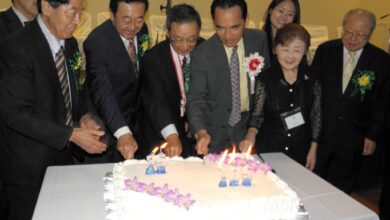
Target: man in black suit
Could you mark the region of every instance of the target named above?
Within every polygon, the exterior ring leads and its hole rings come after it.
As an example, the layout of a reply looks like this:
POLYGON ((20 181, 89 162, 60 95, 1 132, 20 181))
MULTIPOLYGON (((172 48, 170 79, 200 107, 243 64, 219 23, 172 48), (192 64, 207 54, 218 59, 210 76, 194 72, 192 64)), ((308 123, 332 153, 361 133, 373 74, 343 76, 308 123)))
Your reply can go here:
POLYGON ((346 14, 343 21, 343 31, 341 39, 329 41, 319 46, 312 65, 319 70, 323 89, 323 131, 318 150, 318 158, 315 172, 346 193, 351 193, 362 156, 371 156, 375 150, 378 139, 384 131, 385 109, 388 93, 388 75, 390 70, 389 57, 384 51, 374 46, 368 42, 375 27, 375 17, 371 12, 361 9, 353 9, 346 14))
MULTIPOLYGON (((8 9, 6 11, 0 12, 0 45, 2 41, 3 42, 6 37, 10 35, 14 32, 21 29, 25 26, 25 22, 33 20, 37 16, 38 12, 36 4, 36 0, 12 0, 12 6, 8 9)), ((2 185, 0 180, 0 195, 1 193, 2 185)), ((3 219, 2 213, 0 213, 0 219, 3 219)), ((2 77, 1 70, 0 72, 0 78, 2 77)), ((3 145, 0 143, 0 147, 3 145)))
POLYGON ((185 4, 174 5, 168 12, 166 23, 169 38, 157 45, 145 54, 142 60, 142 97, 147 120, 141 124, 143 149, 140 149, 144 155, 150 153, 153 147, 161 144, 165 139, 168 143, 165 152, 170 156, 178 156, 183 152, 184 157, 189 156, 192 150, 191 141, 188 136, 188 125, 186 120, 185 109, 189 77, 190 52, 196 46, 199 41, 199 33, 201 26, 201 22, 199 14, 192 6, 185 4))
POLYGON ((111 19, 109 19, 93 30, 84 42, 84 51, 86 56, 87 66, 87 88, 91 94, 92 99, 98 114, 102 119, 110 135, 110 147, 103 157, 97 158, 88 157, 86 162, 110 162, 122 160, 122 157, 126 159, 133 158, 135 153, 138 149, 138 145, 133 135, 134 130, 135 112, 137 106, 138 96, 138 82, 139 60, 148 47, 149 43, 149 38, 147 28, 144 22, 144 17, 148 7, 148 0, 110 0, 111 19), (116 153, 116 149, 120 152, 121 156, 116 153))
POLYGON ((16 31, 22 29, 25 25, 25 23, 33 20, 37 16, 38 12, 36 4, 37 0, 12 0, 12 6, 4 12, 0 12, 0 43, 9 35, 10 35, 16 31))
POLYGON ((75 127, 83 112, 79 106, 84 102, 78 98, 78 71, 80 67, 75 60, 75 55, 78 51, 78 45, 72 35, 80 20, 80 16, 84 6, 84 0, 38 0, 39 16, 25 28, 5 40, 1 46, 0 67, 4 74, 0 87, 0 111, 1 119, 4 123, 0 131, 2 138, 3 146, 0 150, 0 174, 4 189, 2 197, 2 207, 8 204, 8 219, 16 220, 23 219, 31 219, 44 175, 47 166, 72 164, 71 147, 73 142, 90 153, 101 153, 106 149, 106 145, 97 141, 105 132, 83 128, 75 127))

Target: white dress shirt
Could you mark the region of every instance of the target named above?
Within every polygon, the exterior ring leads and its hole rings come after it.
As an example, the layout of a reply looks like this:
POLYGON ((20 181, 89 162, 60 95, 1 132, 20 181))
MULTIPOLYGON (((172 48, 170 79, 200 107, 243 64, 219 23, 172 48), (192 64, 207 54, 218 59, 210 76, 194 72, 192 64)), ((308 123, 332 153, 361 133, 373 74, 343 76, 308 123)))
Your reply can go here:
POLYGON ((12 5, 12 9, 16 15, 19 19, 23 26, 23 27, 25 26, 25 22, 26 22, 30 21, 19 11, 14 7, 12 5))
MULTIPOLYGON (((349 52, 344 46, 343 49, 343 70, 344 68, 345 67, 348 60, 350 56, 349 52)), ((363 49, 364 48, 362 48, 357 51, 356 52, 355 59, 353 60, 356 60, 355 65, 355 67, 352 69, 355 69, 357 62, 358 64, 358 61, 362 53, 363 49)))

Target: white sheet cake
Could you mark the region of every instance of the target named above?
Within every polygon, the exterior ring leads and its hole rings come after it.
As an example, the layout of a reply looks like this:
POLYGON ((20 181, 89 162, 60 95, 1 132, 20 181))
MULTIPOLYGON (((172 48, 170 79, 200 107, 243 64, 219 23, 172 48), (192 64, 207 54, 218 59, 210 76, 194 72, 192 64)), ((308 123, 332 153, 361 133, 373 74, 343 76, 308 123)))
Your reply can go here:
POLYGON ((163 174, 145 175, 148 164, 145 160, 129 160, 114 165, 113 176, 113 194, 111 199, 116 203, 115 214, 108 215, 107 219, 168 219, 172 220, 179 219, 209 220, 222 219, 226 220, 249 219, 292 219, 296 217, 300 201, 296 193, 292 191, 289 186, 272 173, 257 172, 251 179, 252 186, 247 187, 243 186, 220 188, 218 184, 221 178, 221 171, 215 163, 206 163, 198 158, 171 158, 166 161, 165 165, 167 173, 163 174))

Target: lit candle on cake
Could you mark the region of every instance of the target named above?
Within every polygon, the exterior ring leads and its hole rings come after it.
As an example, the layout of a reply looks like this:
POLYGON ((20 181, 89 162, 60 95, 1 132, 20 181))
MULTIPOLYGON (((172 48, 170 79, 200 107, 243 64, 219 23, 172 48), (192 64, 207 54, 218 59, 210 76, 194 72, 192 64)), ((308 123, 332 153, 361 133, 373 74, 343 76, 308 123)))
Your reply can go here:
POLYGON ((165 157, 165 154, 163 152, 163 148, 164 150, 167 145, 167 142, 165 142, 159 147, 160 149, 159 155, 164 155, 165 157))
MULTIPOLYGON (((246 165, 242 174, 243 178, 242 182, 242 186, 251 186, 251 175, 249 175, 248 165, 246 165)), ((253 146, 249 146, 249 147, 246 153, 245 154, 245 158, 248 159, 249 159, 252 147, 253 146)))
POLYGON ((245 158, 248 159, 249 159, 250 155, 251 155, 251 151, 253 146, 251 144, 248 148, 246 153, 245 154, 245 158))
POLYGON ((235 146, 233 147, 233 151, 230 155, 230 158, 228 163, 232 166, 231 171, 231 175, 230 179, 229 186, 234 187, 238 186, 239 184, 239 182, 237 176, 237 168, 234 163, 235 155, 235 146))
POLYGON ((158 155, 157 162, 158 163, 156 173, 159 174, 165 174, 166 172, 166 170, 164 164, 165 158, 165 154, 163 153, 163 149, 167 146, 167 142, 163 143, 160 147, 160 151, 158 155))
POLYGON ((227 186, 226 177, 226 175, 224 171, 223 172, 222 164, 223 164, 225 159, 227 155, 228 150, 225 150, 219 162, 218 163, 218 167, 221 171, 221 178, 219 182, 218 186, 222 188, 227 186))
POLYGON ((155 155, 159 148, 160 147, 156 147, 152 150, 151 154, 148 155, 146 159, 149 164, 147 168, 145 173, 147 174, 145 175, 151 175, 155 173, 155 170, 153 164, 154 163, 156 159, 155 160, 155 155))

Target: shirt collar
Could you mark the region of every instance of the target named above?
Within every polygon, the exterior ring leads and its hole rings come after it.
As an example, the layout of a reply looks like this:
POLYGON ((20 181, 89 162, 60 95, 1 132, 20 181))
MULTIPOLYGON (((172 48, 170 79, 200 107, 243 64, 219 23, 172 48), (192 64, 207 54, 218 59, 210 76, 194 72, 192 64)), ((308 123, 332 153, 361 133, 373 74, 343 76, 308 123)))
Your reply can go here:
MULTIPOLYGON (((343 48, 343 53, 344 57, 349 58, 350 55, 348 49, 344 47, 343 48)), ((360 56, 363 50, 363 48, 360 49, 354 52, 356 53, 355 58, 356 59, 358 59, 360 56)))
POLYGON ((188 64, 190 61, 190 54, 182 55, 177 53, 171 43, 170 46, 170 47, 173 54, 171 55, 176 56, 178 56, 181 62, 183 60, 184 56, 186 57, 187 61, 188 64))
MULTIPOLYGON (((129 44, 129 40, 128 40, 124 37, 121 35, 120 34, 121 39, 123 42, 126 48, 128 48, 129 44)), ((138 43, 134 43, 137 42, 137 37, 136 35, 133 39, 133 41, 137 52, 138 45, 136 44, 138 43)))
MULTIPOLYGON (((244 48, 244 44, 242 36, 241 38, 238 42, 237 45, 237 49, 242 48, 244 48)), ((225 50, 232 51, 233 49, 233 47, 228 47, 224 45, 225 50)))
POLYGON ((49 30, 44 23, 41 17, 41 15, 39 15, 37 19, 39 25, 46 39, 47 40, 53 56, 54 59, 56 55, 60 48, 65 46, 65 42, 66 41, 57 39, 49 30))
POLYGON ((30 21, 19 11, 13 6, 12 5, 12 9, 16 15, 19 19, 23 26, 25 26, 25 22, 26 22, 30 21))

